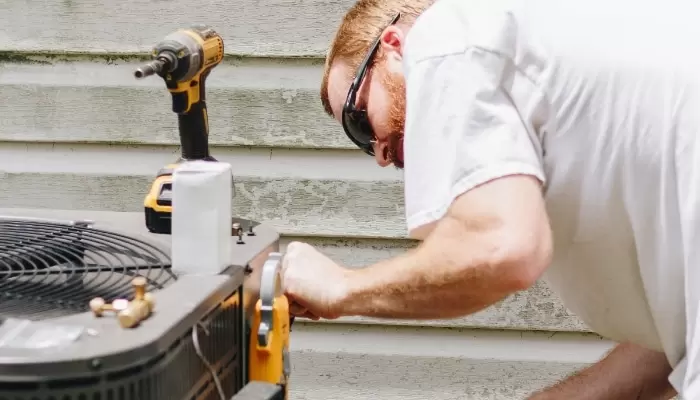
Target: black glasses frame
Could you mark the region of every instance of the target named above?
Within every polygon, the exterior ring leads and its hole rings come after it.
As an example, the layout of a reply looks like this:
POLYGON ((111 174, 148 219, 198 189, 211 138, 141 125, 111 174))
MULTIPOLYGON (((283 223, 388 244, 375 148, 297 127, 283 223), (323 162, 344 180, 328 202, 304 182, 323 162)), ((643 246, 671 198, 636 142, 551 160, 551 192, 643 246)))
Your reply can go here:
MULTIPOLYGON (((368 118, 366 109, 360 109, 355 107, 357 93, 362 82, 367 73, 370 63, 377 52, 380 42, 380 37, 377 37, 373 43, 364 59, 359 66, 354 79, 350 86, 342 112, 342 125, 346 134, 351 141, 370 156, 374 156, 374 144, 376 141, 375 136, 368 118)), ((386 27, 391 26, 399 20, 401 14, 397 13, 386 27)))

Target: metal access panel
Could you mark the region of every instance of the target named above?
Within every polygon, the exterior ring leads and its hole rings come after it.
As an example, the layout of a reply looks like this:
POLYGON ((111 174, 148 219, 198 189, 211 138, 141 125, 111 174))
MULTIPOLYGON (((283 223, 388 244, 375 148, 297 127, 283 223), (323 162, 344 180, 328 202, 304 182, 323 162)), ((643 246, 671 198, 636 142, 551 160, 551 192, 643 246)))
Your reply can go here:
POLYGON ((231 266, 224 273, 216 275, 176 275, 170 268, 170 236, 149 233, 145 227, 142 213, 121 213, 12 209, 0 209, 0 400, 159 400, 164 399, 227 400, 239 393, 247 383, 246 333, 246 310, 252 308, 258 297, 259 270, 271 252, 279 251, 279 236, 270 226, 242 219, 235 219, 250 234, 232 236, 231 266), (150 315, 131 328, 121 327, 116 313, 106 312, 98 318, 90 308, 90 301, 99 296, 107 304, 119 299, 130 299, 134 297, 133 277, 145 277, 147 291, 155 303, 150 315))

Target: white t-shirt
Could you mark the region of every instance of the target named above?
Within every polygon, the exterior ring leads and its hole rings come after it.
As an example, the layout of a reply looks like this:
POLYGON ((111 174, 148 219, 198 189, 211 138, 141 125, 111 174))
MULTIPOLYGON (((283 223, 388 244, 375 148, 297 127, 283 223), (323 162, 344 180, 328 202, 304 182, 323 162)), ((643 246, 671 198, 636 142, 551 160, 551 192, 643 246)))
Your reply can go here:
POLYGON ((669 380, 687 399, 700 399, 700 334, 696 325, 700 295, 700 142, 696 139, 700 133, 700 29, 694 1, 589 0, 576 2, 556 0, 439 0, 419 18, 407 36, 403 55, 408 96, 405 138, 405 203, 409 230, 441 218, 455 197, 492 178, 516 173, 537 176, 545 185, 545 196, 554 236, 554 259, 544 278, 569 308, 597 333, 617 341, 629 341, 664 352, 675 371, 669 380))

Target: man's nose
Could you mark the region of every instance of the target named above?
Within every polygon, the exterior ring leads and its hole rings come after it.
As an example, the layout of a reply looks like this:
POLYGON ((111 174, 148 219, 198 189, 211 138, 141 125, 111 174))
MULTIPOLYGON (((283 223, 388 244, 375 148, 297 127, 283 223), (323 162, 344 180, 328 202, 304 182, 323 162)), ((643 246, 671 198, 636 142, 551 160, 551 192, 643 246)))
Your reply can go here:
POLYGON ((376 142, 375 141, 374 146, 375 160, 380 167, 385 167, 391 164, 388 155, 388 143, 376 142))

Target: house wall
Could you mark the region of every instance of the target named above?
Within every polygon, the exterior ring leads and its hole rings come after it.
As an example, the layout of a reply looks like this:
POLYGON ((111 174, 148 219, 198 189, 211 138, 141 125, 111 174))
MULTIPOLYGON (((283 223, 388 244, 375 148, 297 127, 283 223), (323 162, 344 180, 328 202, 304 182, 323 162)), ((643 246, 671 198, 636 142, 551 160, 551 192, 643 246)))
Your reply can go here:
MULTIPOLYGON (((224 35, 227 57, 207 81, 211 136, 214 157, 232 164, 236 175, 234 213, 274 224, 283 235, 283 246, 291 240, 306 240, 346 266, 359 268, 397 254, 414 245, 405 235, 401 174, 390 168, 380 169, 346 139, 338 124, 324 114, 318 96, 325 50, 343 12, 353 3, 349 0, 263 0, 211 1, 79 0, 49 1, 9 0, 0 3, 3 28, 0 37, 0 206, 142 212, 142 200, 157 170, 178 157, 177 119, 170 111, 170 97, 159 79, 134 80, 132 71, 152 44, 172 31, 193 22, 207 23, 224 35)), ((459 399, 517 399, 600 357, 612 344, 588 333, 584 325, 564 308, 543 283, 472 316, 446 321, 402 321, 349 318, 340 321, 296 323, 291 343, 294 349, 292 399, 459 399)))

